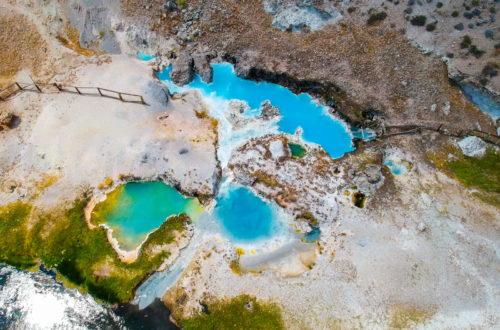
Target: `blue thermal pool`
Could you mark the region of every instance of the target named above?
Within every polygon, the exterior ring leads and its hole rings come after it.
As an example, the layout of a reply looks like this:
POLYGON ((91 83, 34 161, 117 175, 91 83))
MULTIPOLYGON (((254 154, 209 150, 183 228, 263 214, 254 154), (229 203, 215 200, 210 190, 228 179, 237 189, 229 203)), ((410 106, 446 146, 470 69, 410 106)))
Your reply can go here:
POLYGON ((148 54, 139 52, 138 54, 137 52, 137 57, 142 60, 145 61, 149 61, 156 58, 157 57, 148 54))
POLYGON ((170 80, 171 66, 159 73, 158 77, 168 85, 169 89, 173 92, 196 88, 200 90, 205 97, 214 96, 227 100, 236 99, 246 101, 252 110, 259 109, 262 102, 268 100, 281 111, 282 118, 278 124, 282 131, 293 135, 298 127, 303 128, 303 139, 308 142, 319 144, 334 158, 340 157, 345 153, 353 150, 351 136, 346 130, 341 121, 334 119, 326 114, 326 108, 315 104, 310 95, 304 93, 297 95, 286 88, 276 84, 264 82, 256 82, 238 77, 235 72, 232 65, 225 63, 211 65, 214 70, 213 84, 204 83, 197 74, 194 81, 184 87, 175 86, 170 80))
POLYGON ((118 187, 107 195, 106 200, 96 205, 92 213, 92 220, 93 224, 104 223, 113 230, 113 237, 118 240, 121 249, 126 250, 133 250, 146 238, 147 234, 160 226, 169 216, 178 214, 184 212, 194 220, 204 211, 196 198, 187 198, 180 194, 176 189, 161 182, 156 182, 143 182, 129 183, 118 187))
POLYGON ((231 185, 227 190, 221 193, 217 199, 217 204, 214 211, 215 217, 220 221, 227 236, 234 242, 244 243, 269 238, 280 230, 280 225, 278 217, 271 208, 270 205, 255 195, 247 188, 235 185, 231 185))
POLYGON ((406 165, 405 164, 396 162, 392 160, 388 159, 389 160, 384 160, 383 165, 388 167, 390 169, 392 173, 396 175, 400 175, 404 174, 408 172, 408 169, 406 165))

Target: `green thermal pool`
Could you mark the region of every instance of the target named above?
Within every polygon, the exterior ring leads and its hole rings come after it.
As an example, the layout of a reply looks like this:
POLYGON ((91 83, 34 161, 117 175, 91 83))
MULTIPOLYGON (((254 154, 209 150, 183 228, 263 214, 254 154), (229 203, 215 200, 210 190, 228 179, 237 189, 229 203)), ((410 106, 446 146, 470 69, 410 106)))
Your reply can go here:
POLYGON ((126 250, 133 250, 146 238, 147 234, 160 226, 169 216, 179 214, 183 212, 190 216, 192 220, 196 220, 203 211, 203 208, 196 198, 187 198, 182 195, 175 189, 162 182, 157 181, 155 182, 139 182, 129 183, 118 187, 107 195, 107 199, 96 205, 92 213, 91 219, 93 224, 105 224, 113 230, 113 237, 118 240, 121 249, 126 250))

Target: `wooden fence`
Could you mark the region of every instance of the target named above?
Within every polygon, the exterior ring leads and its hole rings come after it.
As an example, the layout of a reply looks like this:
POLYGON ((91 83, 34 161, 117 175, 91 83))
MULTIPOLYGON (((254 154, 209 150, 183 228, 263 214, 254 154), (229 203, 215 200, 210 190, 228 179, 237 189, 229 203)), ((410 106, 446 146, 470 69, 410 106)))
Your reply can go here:
POLYGON ((41 93, 62 92, 84 95, 105 97, 119 100, 123 102, 143 104, 147 105, 142 95, 133 94, 120 92, 108 89, 97 87, 88 87, 66 86, 59 83, 44 84, 42 83, 22 83, 16 82, 1 90, 0 91, 0 101, 7 101, 16 95, 25 91, 29 91, 41 93))
POLYGON ((474 129, 460 129, 443 124, 436 126, 410 125, 387 126, 383 135, 376 136, 378 138, 382 138, 399 135, 404 135, 421 133, 424 130, 428 130, 437 132, 441 134, 451 136, 458 137, 475 136, 480 138, 484 141, 493 145, 500 146, 500 136, 493 134, 474 129))

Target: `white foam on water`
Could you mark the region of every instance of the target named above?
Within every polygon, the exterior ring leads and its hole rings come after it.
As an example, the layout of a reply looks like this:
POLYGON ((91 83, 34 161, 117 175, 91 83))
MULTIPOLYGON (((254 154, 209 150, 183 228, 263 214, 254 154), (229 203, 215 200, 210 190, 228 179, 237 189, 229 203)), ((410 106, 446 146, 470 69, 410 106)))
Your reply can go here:
POLYGON ((95 328, 123 327, 123 321, 109 310, 95 301, 90 295, 81 293, 77 290, 65 288, 50 276, 40 271, 34 272, 21 271, 11 266, 0 265, 0 283, 5 281, 0 287, 0 328, 39 329, 86 329, 90 327, 95 328))

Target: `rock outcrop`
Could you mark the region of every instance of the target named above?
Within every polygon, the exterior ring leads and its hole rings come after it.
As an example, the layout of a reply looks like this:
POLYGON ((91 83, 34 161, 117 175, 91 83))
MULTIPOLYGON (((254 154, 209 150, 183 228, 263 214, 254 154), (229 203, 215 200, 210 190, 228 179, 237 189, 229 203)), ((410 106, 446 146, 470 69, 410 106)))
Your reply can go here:
POLYGON ((170 77, 172 81, 176 84, 181 86, 185 85, 189 83, 193 80, 193 59, 191 55, 185 51, 181 51, 183 52, 178 53, 176 57, 172 62, 172 69, 170 73, 170 77))
POLYGON ((213 69, 210 65, 209 60, 210 58, 208 54, 195 54, 191 57, 193 57, 194 65, 194 71, 201 77, 202 81, 206 82, 207 83, 211 83, 213 79, 213 69))
POLYGON ((291 1, 275 0, 266 0, 264 3, 264 7, 267 12, 274 16, 273 21, 273 25, 282 30, 290 30, 295 31, 307 29, 313 30, 321 30, 327 25, 337 22, 342 16, 332 3, 318 4, 310 0, 295 0, 291 1))

